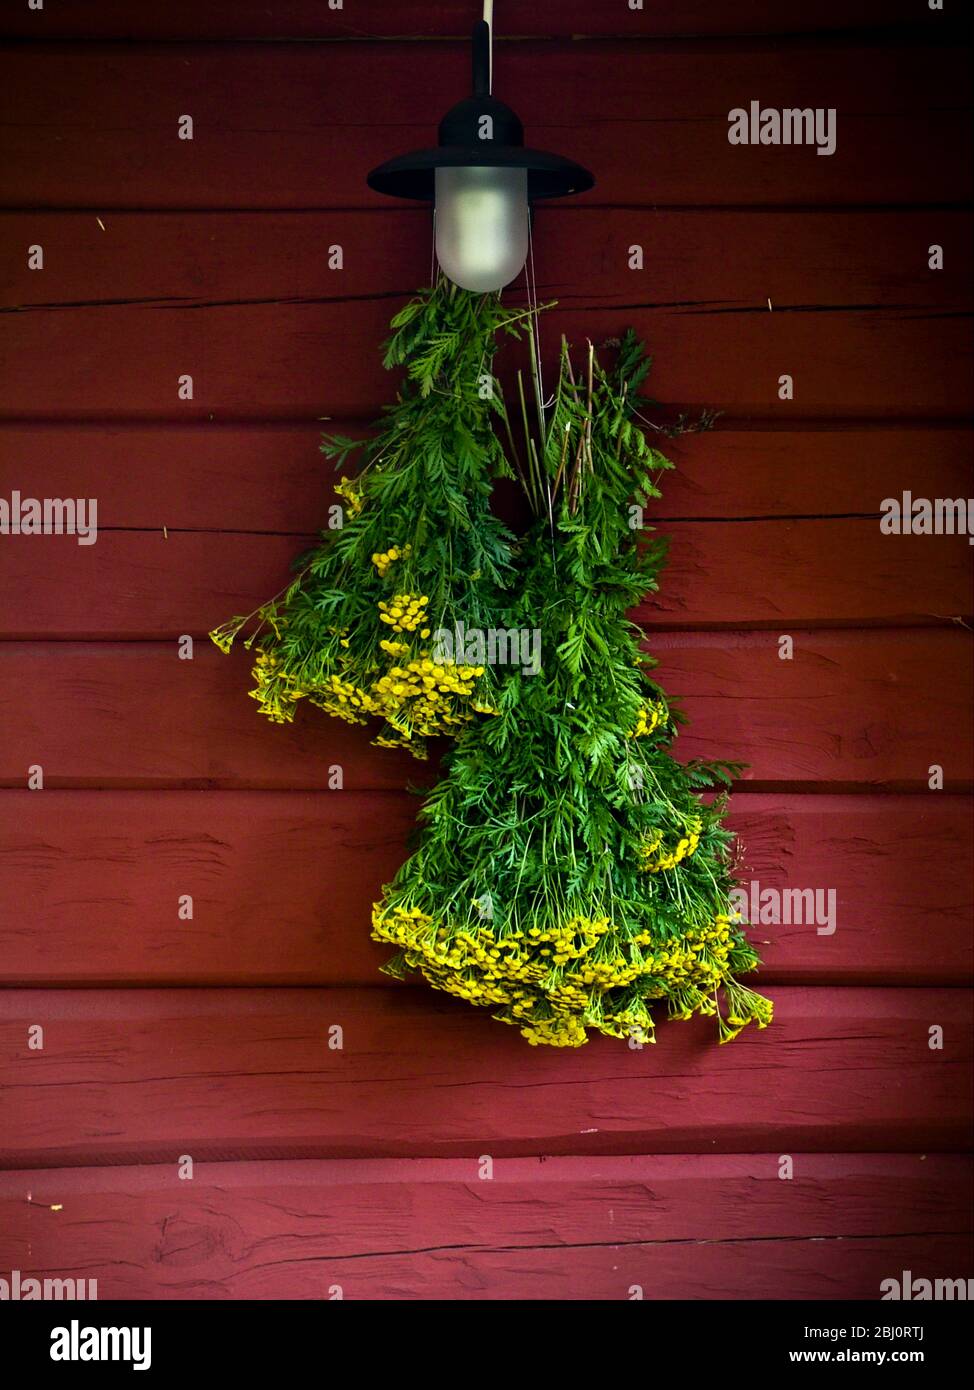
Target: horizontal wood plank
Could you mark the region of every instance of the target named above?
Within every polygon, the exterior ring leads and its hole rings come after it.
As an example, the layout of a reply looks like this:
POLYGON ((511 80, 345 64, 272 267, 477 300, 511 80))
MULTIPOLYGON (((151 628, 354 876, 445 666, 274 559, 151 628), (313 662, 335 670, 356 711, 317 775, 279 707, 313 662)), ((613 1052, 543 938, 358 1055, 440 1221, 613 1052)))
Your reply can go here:
POLYGON ((888 633, 832 631, 795 636, 795 659, 780 661, 777 640, 762 633, 744 633, 711 640, 694 634, 653 634, 647 645, 660 659, 659 675, 665 687, 680 698, 692 724, 679 742, 679 756, 726 757, 731 747, 749 764, 748 780, 764 783, 767 769, 776 768, 775 780, 824 785, 835 791, 864 784, 926 788, 932 767, 942 767, 946 785, 960 790, 970 777, 971 751, 968 735, 972 677, 970 635, 961 630, 939 633, 909 630, 888 633), (938 678, 937 668, 951 673, 938 678))
MULTIPOLYGON (((270 726, 247 697, 250 658, 243 651, 225 657, 208 643, 197 643, 193 661, 179 660, 176 644, 13 643, 0 643, 0 716, 8 733, 0 753, 0 784, 25 788, 30 765, 42 765, 46 787, 139 787, 324 789, 331 785, 333 765, 343 767, 345 789, 401 788, 411 778, 424 785, 434 773, 407 756, 369 747, 370 732, 301 708, 293 726, 270 726)), ((942 766, 946 790, 966 790, 972 774, 970 635, 962 630, 902 630, 794 632, 794 659, 782 661, 776 633, 654 634, 650 646, 660 660, 659 678, 691 720, 678 739, 678 755, 744 760, 752 783, 841 790, 874 787, 926 789, 931 765, 942 766)))
POLYGON ((0 691, 0 712, 8 734, 0 758, 6 757, 6 784, 26 785, 28 763, 43 766, 45 786, 196 787, 239 786, 329 788, 338 768, 347 789, 401 789, 414 779, 429 781, 427 767, 403 751, 374 749, 369 743, 376 730, 350 726, 312 710, 301 710, 293 726, 271 726, 249 698, 251 657, 241 650, 228 659, 207 640, 196 644, 193 661, 179 660, 176 644, 0 644, 0 667, 6 679, 40 681, 28 703, 9 686, 0 691))
POLYGON ((658 523, 657 532, 668 540, 668 562, 661 575, 660 590, 636 609, 638 620, 646 627, 678 625, 683 631, 724 626, 737 628, 828 627, 956 622, 974 611, 974 549, 968 534, 940 537, 884 535, 878 519, 826 519, 714 523, 658 523))
POLYGON ((968 990, 779 988, 774 991, 777 1019, 765 1032, 746 1031, 731 1045, 718 1047, 712 1019, 660 1025, 658 1043, 639 1049, 598 1037, 576 1053, 529 1047, 516 1031, 432 990, 99 990, 5 991, 0 995, 0 1078, 7 1094, 0 1166, 14 1168, 175 1161, 185 1153, 200 1161, 234 1158, 468 1157, 537 1154, 831 1150, 955 1151, 967 1145, 970 1120, 970 996, 968 990), (39 1023, 45 1032, 43 1050, 28 1048, 28 1028, 39 1023), (930 1028, 943 1029, 943 1049, 930 1048, 930 1028))
MULTIPOLYGON (((67 308, 45 313, 14 313, 7 319, 0 362, 5 383, 0 413, 3 419, 144 419, 175 421, 302 420, 372 416, 395 394, 376 347, 387 337, 390 302, 371 300, 297 304, 227 305, 201 309, 67 308), (179 400, 180 377, 192 377, 193 399, 179 400)), ((964 314, 933 315, 921 310, 840 309, 832 313, 712 312, 681 308, 605 307, 551 309, 546 321, 546 341, 554 351, 562 332, 573 342, 601 342, 632 326, 655 356, 652 393, 671 410, 709 408, 725 412, 730 424, 753 418, 787 424, 798 418, 854 421, 882 415, 885 424, 918 419, 958 420, 970 410, 971 333, 964 314), (792 376, 792 399, 779 398, 780 376, 792 376)))
MULTIPOLYGON (((406 794, 210 793, 7 791, 0 794, 0 984, 5 986, 156 985, 398 985, 378 970, 389 951, 368 939, 371 904, 405 858, 418 804, 406 794), (193 899, 193 921, 178 920, 179 897, 193 899)), ((970 981, 972 940, 957 924, 970 920, 974 828, 971 798, 952 796, 780 796, 738 793, 729 819, 744 849, 743 883, 747 891, 805 889, 834 894, 834 922, 762 924, 752 915, 766 983, 957 985, 970 981)))
MULTIPOLYGON (((4 262, 2 304, 19 312, 11 322, 5 414, 160 416, 187 421, 230 415, 273 417, 370 414, 388 397, 392 384, 378 364, 390 312, 428 270, 428 219, 420 210, 376 213, 282 214, 105 214, 6 214, 0 220, 4 262), (176 401, 176 378, 185 371, 194 376, 194 401, 176 401), (329 271, 325 249, 335 243, 345 249, 344 269, 329 271), (44 245, 45 271, 27 269, 27 246, 44 245), (254 380, 241 373, 240 334, 254 338, 246 354, 254 380), (328 378, 319 366, 331 356, 342 366, 328 378), (60 350, 56 370, 44 346, 54 339, 60 350), (362 352, 349 355, 348 340, 360 341, 362 352)), ((967 351, 962 321, 952 317, 971 305, 970 216, 957 213, 701 213, 542 209, 537 222, 539 293, 559 299, 563 309, 547 318, 553 344, 562 327, 576 338, 613 334, 631 320, 645 333, 658 358, 651 389, 666 397, 786 420, 807 414, 963 414, 970 404, 967 381, 950 359, 967 351), (945 270, 928 270, 927 247, 934 240, 945 247, 945 270), (785 370, 795 378, 795 400, 778 401, 778 377, 785 370), (836 324, 856 338, 856 352, 835 351, 836 324), (644 246, 645 270, 629 270, 630 247, 644 246), (584 295, 578 293, 577 267, 586 265, 584 295)))
MULTIPOLYGON (((34 39, 333 39, 467 36, 477 9, 465 0, 371 0, 334 6, 315 0, 239 0, 231 6, 201 6, 189 0, 171 0, 163 7, 133 10, 124 0, 88 0, 84 7, 47 5, 43 10, 7 9, 0 24, 0 35, 34 39)), ((941 38, 951 16, 931 15, 908 0, 806 0, 797 8, 782 7, 773 0, 745 0, 730 7, 722 0, 685 0, 678 9, 650 4, 593 4, 588 0, 563 0, 542 7, 528 0, 507 0, 495 15, 495 43, 502 45, 506 37, 594 35, 634 38, 676 35, 769 34, 867 28, 882 32, 909 25, 918 37, 941 38)))
POLYGON ((918 1280, 922 1269, 934 1277, 968 1278, 971 1265, 969 1235, 940 1234, 919 1236, 750 1240, 724 1244, 703 1239, 687 1244, 590 1245, 577 1248, 509 1249, 479 1248, 379 1256, 349 1263, 323 1254, 305 1266, 297 1255, 261 1275, 246 1269, 228 1286, 215 1279, 185 1280, 186 1292, 139 1294, 139 1269, 113 1269, 110 1286, 133 1289, 129 1297, 167 1298, 328 1299, 339 1295, 349 1299, 483 1301, 552 1299, 562 1301, 655 1299, 722 1300, 876 1300, 885 1280, 909 1269, 918 1280))
MULTIPOLYGON (((596 208, 554 202, 534 210, 535 267, 539 296, 582 307, 676 306, 703 311, 795 312, 851 307, 896 310, 970 307, 972 296, 972 218, 970 212, 937 210, 669 210, 652 207, 596 208), (934 242, 943 247, 943 269, 929 269, 929 247, 934 242), (643 250, 643 268, 631 265, 636 245, 643 250)), ((43 212, 0 212, 0 307, 41 313, 68 307, 111 307, 120 327, 134 305, 173 309, 253 303, 372 299, 385 301, 390 318, 397 301, 429 276, 431 214, 421 207, 393 202, 371 211, 291 212, 43 212), (43 246, 44 270, 29 269, 28 246, 43 246), (342 267, 330 266, 331 246, 342 247, 342 267)))
POLYGON ((284 1161, 198 1164, 191 1182, 179 1179, 175 1165, 0 1172, 0 1262, 25 1276, 97 1279, 98 1299, 323 1299, 338 1284, 345 1299, 630 1299, 637 1284, 645 1298, 879 1298, 881 1279, 904 1268, 940 1277, 968 1277, 972 1169, 964 1155, 795 1153, 793 1178, 782 1181, 778 1152, 741 1155, 666 1155, 607 1158, 498 1159, 488 1180, 477 1160, 284 1161))
POLYGON ((417 803, 400 788, 435 773, 306 708, 293 729, 272 729, 247 700, 246 655, 222 658, 205 642, 179 662, 175 642, 266 596, 330 498, 330 468, 314 449, 321 416, 359 428, 395 390, 377 359, 390 314, 430 267, 428 212, 373 196, 363 182, 371 164, 430 138, 444 107, 467 88, 469 11, 454 0, 331 8, 298 0, 138 11, 100 0, 5 17, 0 34, 36 40, 0 51, 5 214, 0 214, 2 492, 99 497, 99 544, 0 538, 0 822, 0 1085, 0 1268, 98 1277, 101 1298, 326 1298, 544 1298, 714 1297, 874 1299, 896 1271, 970 1276, 970 1123, 971 815, 970 640, 972 550, 963 538, 883 538, 874 515, 886 495, 961 496, 969 492, 959 422, 970 410, 971 217, 955 210, 970 193, 970 79, 954 21, 904 0, 685 6, 498 6, 497 91, 524 115, 529 142, 576 156, 598 174, 594 193, 536 217, 538 292, 559 299, 544 340, 602 338, 632 322, 656 355, 660 420, 706 405, 725 412, 724 429, 674 446, 680 469, 656 515, 673 546, 659 601, 640 611, 665 682, 691 716, 679 754, 749 759, 731 815, 745 847, 745 882, 836 891, 836 930, 758 924, 776 1023, 717 1049, 709 1021, 661 1025, 659 1045, 640 1051, 600 1038, 574 1055, 532 1048, 483 1013, 375 973, 385 952, 368 941, 368 904, 401 860, 417 803), (836 107, 838 150, 730 146, 726 112, 758 95, 765 106, 836 107), (26 249, 44 244, 45 272, 27 270, 26 249), (927 790, 930 767, 943 766, 948 793, 927 790), (926 268, 932 242, 945 246, 945 271, 926 268), (177 401, 176 377, 189 372, 195 399, 177 401), (346 269, 328 271, 326 250, 342 244, 346 269), (779 661, 778 636, 795 636, 794 661, 779 661), (193 114, 194 140, 176 139, 181 113, 193 114), (645 247, 646 270, 628 270, 632 243, 645 247), (179 1182, 175 1161, 189 1153, 195 1181, 179 1182), (780 374, 794 376, 795 400, 778 400, 780 374), (781 1182, 780 1153, 795 1155, 795 1178, 781 1182), (192 923, 175 914, 182 893, 194 896, 192 923), (39 763, 47 791, 21 789, 39 763), (482 1154, 498 1160, 491 1183, 477 1171, 482 1154), (346 790, 324 791, 340 764, 346 790))
MULTIPOLYGON (((605 204, 694 205, 960 202, 971 192, 967 55, 945 29, 939 46, 812 43, 739 45, 694 40, 652 44, 611 41, 518 42, 498 56, 495 93, 517 109, 532 144, 571 156, 594 170, 599 185, 586 199, 605 204), (812 146, 730 145, 728 112, 754 99, 765 107, 835 109, 838 114, 835 153, 820 158, 812 146)), ((420 50, 413 44, 193 45, 11 45, 0 57, 7 109, 4 206, 85 208, 334 207, 379 206, 384 199, 365 188, 366 171, 405 148, 429 145, 445 108, 469 90, 469 44, 445 41, 420 50), (177 138, 177 121, 186 113, 194 118, 193 140, 177 138)))
MULTIPOLYGON (((319 451, 321 425, 289 426, 66 424, 39 422, 30 425, 0 424, 0 455, 7 460, 5 478, 25 496, 98 498, 100 526, 151 531, 190 529, 302 534, 322 525, 331 501, 334 471, 319 451)), ((969 492, 971 434, 954 429, 803 429, 736 430, 719 421, 714 431, 662 443, 675 468, 661 479, 663 498, 653 506, 653 519, 662 527, 672 518, 808 517, 876 513, 886 497, 960 498, 969 492)), ((342 429, 356 436, 369 433, 368 424, 353 422, 342 429)), ((0 547, 0 563, 14 564, 5 544, 0 547)), ((670 580, 664 571, 664 595, 670 580)))
MULTIPOLYGON (((950 623, 974 613, 974 550, 965 535, 935 537, 883 535, 878 519, 825 519, 723 523, 660 523, 657 529, 670 543, 660 589, 635 611, 646 627, 678 626, 683 630, 886 625, 950 623)), ((251 612, 290 581, 293 560, 315 542, 313 537, 170 532, 161 527, 148 533, 102 531, 94 545, 81 545, 75 536, 6 536, 0 539, 0 635, 6 638, 133 639, 174 638, 185 632, 201 637, 231 614, 251 612)))

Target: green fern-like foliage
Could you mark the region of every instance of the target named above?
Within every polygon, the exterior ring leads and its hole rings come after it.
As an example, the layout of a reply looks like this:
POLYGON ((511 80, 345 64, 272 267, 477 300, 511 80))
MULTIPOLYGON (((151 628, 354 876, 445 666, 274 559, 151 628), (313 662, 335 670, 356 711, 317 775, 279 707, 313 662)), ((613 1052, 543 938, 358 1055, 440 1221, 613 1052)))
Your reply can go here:
POLYGON ((438 630, 453 630, 458 622, 490 628, 498 622, 512 575, 511 535, 489 509, 493 479, 510 471, 493 424, 504 422, 504 402, 491 371, 500 336, 519 333, 526 313, 502 307, 497 295, 471 295, 442 278, 431 290, 420 292, 392 321, 393 334, 385 348, 385 366, 406 372, 399 395, 368 442, 328 435, 321 448, 342 469, 360 451, 363 464, 353 477, 343 475, 337 489, 346 504, 339 512, 340 527, 324 534, 320 545, 298 561, 299 575, 287 589, 252 614, 232 619, 210 635, 227 652, 238 636, 256 649, 253 698, 272 722, 291 722, 300 699, 352 724, 379 721, 375 743, 404 747, 424 758, 429 735, 453 735, 478 715, 496 710, 496 674, 481 662, 431 660, 431 644, 438 630))
POLYGON ((654 1007, 662 1003, 673 1017, 714 1014, 723 1042, 753 1019, 763 1028, 771 1019, 771 1004, 735 979, 759 962, 732 910, 732 838, 722 823, 733 764, 678 763, 671 751, 679 717, 652 676, 652 663, 627 612, 656 587, 664 549, 637 524, 667 463, 639 427, 639 391, 649 366, 639 343, 627 334, 611 371, 601 368, 592 351, 577 369, 564 347, 557 396, 546 414, 529 488, 539 516, 524 542, 515 626, 541 636, 540 670, 509 668, 500 683, 496 718, 470 725, 447 756, 445 775, 423 804, 417 848, 373 910, 373 936, 397 949, 386 969, 397 976, 416 971, 437 988, 493 1010, 496 1019, 518 1026, 531 1043, 574 1046, 585 1042, 591 1029, 619 1037, 652 1040, 654 1007))

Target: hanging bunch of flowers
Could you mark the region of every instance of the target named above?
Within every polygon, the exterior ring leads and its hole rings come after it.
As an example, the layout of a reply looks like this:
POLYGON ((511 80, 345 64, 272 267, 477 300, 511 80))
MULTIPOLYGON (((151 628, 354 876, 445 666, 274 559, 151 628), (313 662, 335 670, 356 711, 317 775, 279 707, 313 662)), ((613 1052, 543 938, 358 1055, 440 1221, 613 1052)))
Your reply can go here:
POLYGON ((298 561, 298 575, 286 589, 251 614, 234 618, 209 634, 223 652, 240 636, 255 653, 253 698, 271 722, 290 722, 301 699, 351 724, 382 720, 375 743, 403 747, 424 758, 429 735, 454 735, 477 715, 496 712, 495 672, 479 662, 435 660, 437 633, 453 633, 459 620, 478 628, 497 627, 512 575, 511 535, 489 509, 493 480, 510 472, 492 420, 505 420, 503 402, 491 369, 501 332, 517 335, 526 312, 502 308, 497 295, 472 295, 441 278, 431 290, 421 292, 394 319, 384 358, 386 368, 405 368, 405 382, 374 438, 365 443, 336 435, 325 437, 321 450, 341 468, 361 449, 363 465, 354 476, 342 476, 336 490, 345 503, 342 525, 298 561))
POLYGON ((639 629, 625 616, 656 584, 664 548, 632 527, 633 509, 658 496, 656 477, 667 464, 638 425, 638 394, 649 366, 640 344, 627 334, 612 371, 603 370, 591 350, 580 374, 564 346, 555 404, 542 416, 540 448, 528 446, 524 477, 538 518, 523 545, 517 622, 542 634, 541 670, 507 672, 496 696, 497 717, 471 725, 447 755, 446 773, 422 806, 418 846, 373 910, 373 936, 397 951, 385 969, 398 977, 416 970, 434 987, 493 1010, 498 1020, 518 1026, 531 1044, 582 1045, 591 1029, 617 1037, 653 1039, 653 1010, 662 1004, 674 1018, 714 1016, 723 1043, 753 1019, 762 1029, 772 1018, 772 1003, 736 980, 759 963, 732 908, 732 837, 722 823, 733 764, 678 763, 670 751, 680 718, 651 674, 654 663, 641 649, 639 629))

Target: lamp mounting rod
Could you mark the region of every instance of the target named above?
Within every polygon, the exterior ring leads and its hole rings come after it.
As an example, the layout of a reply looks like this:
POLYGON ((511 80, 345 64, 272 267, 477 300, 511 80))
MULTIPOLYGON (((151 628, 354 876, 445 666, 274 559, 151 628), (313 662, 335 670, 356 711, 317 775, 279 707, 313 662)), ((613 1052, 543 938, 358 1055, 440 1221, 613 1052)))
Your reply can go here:
POLYGON ((485 19, 475 24, 472 37, 472 75, 474 96, 489 96, 491 92, 492 47, 490 26, 485 19))
POLYGON ((483 18, 489 27, 489 81, 488 94, 492 94, 493 86, 493 0, 484 0, 483 13, 483 18))
POLYGON ((485 0, 482 19, 474 26, 471 45, 473 94, 452 105, 439 122, 437 145, 391 158, 368 174, 369 188, 391 196, 435 203, 438 176, 445 187, 456 175, 446 172, 473 169, 485 176, 489 174, 495 188, 505 182, 501 174, 526 170, 528 202, 584 192, 594 185, 593 175, 575 161, 547 152, 525 147, 523 125, 514 110, 492 96, 492 0, 485 0), (484 118, 490 117, 490 135, 485 137, 484 118))

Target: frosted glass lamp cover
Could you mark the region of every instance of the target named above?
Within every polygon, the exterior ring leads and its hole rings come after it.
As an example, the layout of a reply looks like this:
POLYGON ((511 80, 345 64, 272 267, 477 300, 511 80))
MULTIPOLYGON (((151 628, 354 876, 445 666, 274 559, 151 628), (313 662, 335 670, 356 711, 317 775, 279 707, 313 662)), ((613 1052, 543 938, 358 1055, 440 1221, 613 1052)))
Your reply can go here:
POLYGON ((519 275, 528 254, 529 219, 527 170, 523 167, 441 166, 435 169, 435 239, 437 259, 447 278, 466 290, 483 293, 501 289, 519 275))

